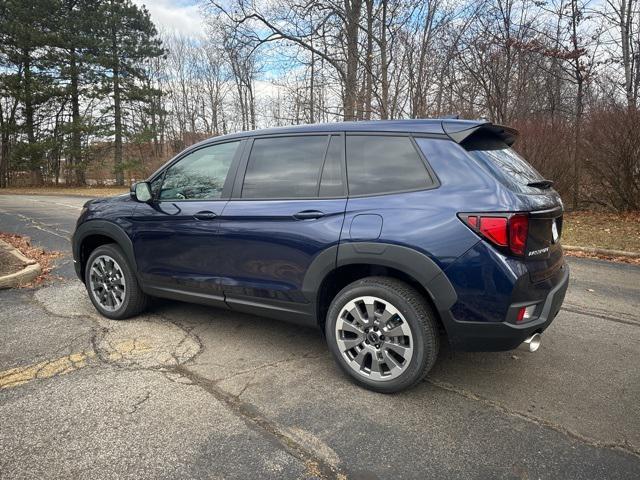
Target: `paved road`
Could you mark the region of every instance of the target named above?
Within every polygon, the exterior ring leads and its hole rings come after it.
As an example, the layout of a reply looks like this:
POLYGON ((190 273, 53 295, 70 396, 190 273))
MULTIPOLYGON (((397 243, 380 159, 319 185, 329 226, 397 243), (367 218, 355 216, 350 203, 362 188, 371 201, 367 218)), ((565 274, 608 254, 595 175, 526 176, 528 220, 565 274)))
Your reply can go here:
POLYGON ((315 478, 640 478, 640 268, 592 260, 570 259, 572 278, 565 306, 544 337, 538 353, 461 353, 444 350, 427 380, 408 392, 385 397, 351 385, 332 362, 319 333, 265 319, 175 302, 158 301, 147 315, 125 322, 107 321, 96 314, 72 269, 67 240, 85 198, 0 195, 0 230, 26 234, 43 247, 64 252, 54 273, 61 277, 36 290, 0 291, 0 478, 315 478))

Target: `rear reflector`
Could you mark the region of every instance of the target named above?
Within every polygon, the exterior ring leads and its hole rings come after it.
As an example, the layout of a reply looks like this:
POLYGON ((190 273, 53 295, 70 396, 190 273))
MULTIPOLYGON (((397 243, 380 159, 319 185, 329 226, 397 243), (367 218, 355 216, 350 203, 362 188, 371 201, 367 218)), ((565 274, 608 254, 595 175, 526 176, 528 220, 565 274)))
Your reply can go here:
POLYGON ((497 247, 508 248, 509 252, 515 255, 521 256, 525 256, 528 234, 529 218, 527 214, 520 214, 505 213, 503 214, 482 215, 472 214, 459 214, 460 218, 473 230, 485 238, 497 247))
POLYGON ((532 318, 535 310, 535 305, 530 305, 526 307, 521 307, 518 311, 517 319, 517 323, 521 323, 528 320, 532 318))

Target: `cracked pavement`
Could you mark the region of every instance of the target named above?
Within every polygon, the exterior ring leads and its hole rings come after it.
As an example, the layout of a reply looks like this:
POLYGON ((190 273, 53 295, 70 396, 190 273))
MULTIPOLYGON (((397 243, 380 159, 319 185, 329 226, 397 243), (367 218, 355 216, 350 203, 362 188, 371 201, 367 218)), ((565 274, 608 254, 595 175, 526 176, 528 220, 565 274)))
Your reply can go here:
POLYGON ((381 395, 355 387, 333 364, 320 333, 267 319, 158 299, 147 314, 125 322, 110 321, 96 314, 73 270, 68 239, 85 198, 0 195, 0 230, 28 235, 36 245, 63 252, 50 279, 42 288, 0 291, 0 478, 360 478, 636 478, 640 477, 640 267, 570 257, 572 279, 564 308, 545 335, 539 352, 461 353, 444 348, 429 378, 412 390, 395 395, 381 395))

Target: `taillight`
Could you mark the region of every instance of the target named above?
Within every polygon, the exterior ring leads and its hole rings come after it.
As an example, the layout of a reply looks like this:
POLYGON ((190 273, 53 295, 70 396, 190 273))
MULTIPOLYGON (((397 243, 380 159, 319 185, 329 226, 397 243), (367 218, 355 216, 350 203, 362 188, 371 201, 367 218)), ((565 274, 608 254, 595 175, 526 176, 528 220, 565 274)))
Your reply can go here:
POLYGON ((504 217, 479 217, 479 223, 478 228, 481 233, 496 245, 501 246, 508 246, 508 231, 507 229, 508 219, 504 217))
POLYGON ((517 214, 505 213, 501 214, 482 215, 478 214, 459 214, 460 218, 472 229, 488 240, 497 247, 506 248, 514 255, 524 256, 526 249, 529 219, 527 214, 517 214))
POLYGON ((509 217, 509 245, 511 252, 517 255, 524 255, 525 253, 528 231, 528 226, 529 220, 527 215, 521 214, 517 214, 509 217))

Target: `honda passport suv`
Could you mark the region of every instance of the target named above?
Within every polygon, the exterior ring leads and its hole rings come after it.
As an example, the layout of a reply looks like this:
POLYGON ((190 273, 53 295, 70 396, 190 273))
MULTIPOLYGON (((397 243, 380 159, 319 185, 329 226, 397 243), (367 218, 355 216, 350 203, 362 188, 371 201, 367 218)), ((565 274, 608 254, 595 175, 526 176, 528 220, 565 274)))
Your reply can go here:
POLYGON ((423 378, 435 362, 442 337, 455 349, 470 351, 500 351, 528 345, 533 352, 539 344, 540 336, 558 313, 567 289, 569 273, 560 245, 563 205, 551 182, 545 179, 511 148, 518 134, 515 130, 483 121, 437 119, 341 123, 280 128, 217 137, 192 146, 171 160, 146 181, 134 184, 129 195, 90 201, 84 206, 72 238, 75 268, 98 312, 117 321, 143 312, 151 297, 166 297, 322 328, 332 354, 343 371, 363 386, 383 393, 405 389, 423 378))

